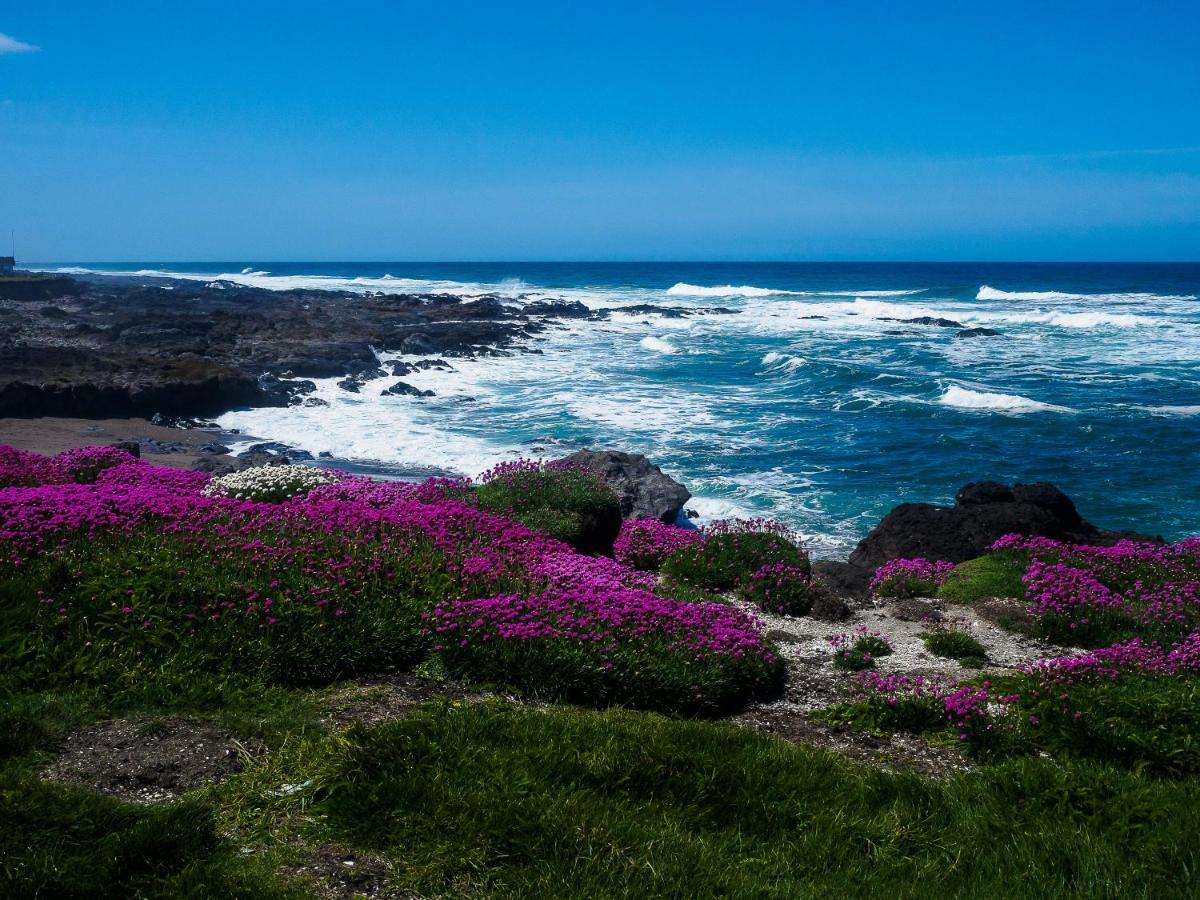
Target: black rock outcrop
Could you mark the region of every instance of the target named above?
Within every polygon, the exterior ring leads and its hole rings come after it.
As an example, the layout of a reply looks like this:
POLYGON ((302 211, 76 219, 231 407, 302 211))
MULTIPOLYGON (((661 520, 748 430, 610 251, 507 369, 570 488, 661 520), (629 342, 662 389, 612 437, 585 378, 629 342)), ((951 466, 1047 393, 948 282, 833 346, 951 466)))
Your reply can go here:
MULTIPOLYGON (((302 289, 274 291, 223 281, 208 282, 137 276, 28 277, 0 280, 0 416, 185 416, 212 415, 240 407, 324 403, 312 397, 312 378, 343 378, 342 386, 351 391, 380 370, 375 352, 468 357, 538 351, 528 341, 548 327, 547 318, 582 316, 578 303, 545 302, 528 312, 493 297, 465 298, 447 295, 367 294, 302 289)), ((415 361, 418 366, 449 366, 441 359, 415 361)))
POLYGON ((612 451, 580 450, 568 456, 564 460, 588 469, 603 478, 617 495, 623 518, 653 518, 672 523, 676 521, 683 506, 691 496, 686 488, 666 475, 643 455, 612 451))
POLYGON ((921 557, 958 563, 983 555, 998 538, 1010 533, 1092 543, 1107 544, 1126 537, 1156 541, 1162 538, 1101 529, 1083 519, 1071 499, 1054 485, 1046 483, 1008 485, 987 481, 968 484, 959 490, 953 507, 942 507, 924 503, 905 503, 890 511, 858 545, 845 563, 825 562, 814 564, 814 574, 832 590, 851 596, 864 595, 874 570, 891 559, 921 557))

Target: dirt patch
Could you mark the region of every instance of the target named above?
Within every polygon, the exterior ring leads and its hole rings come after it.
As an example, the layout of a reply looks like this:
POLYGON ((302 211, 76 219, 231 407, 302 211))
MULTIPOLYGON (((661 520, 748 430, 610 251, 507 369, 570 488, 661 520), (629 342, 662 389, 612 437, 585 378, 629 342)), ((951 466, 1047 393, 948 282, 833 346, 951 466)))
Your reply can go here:
POLYGON ((853 760, 892 771, 908 771, 928 777, 943 778, 972 769, 972 761, 953 748, 932 745, 920 736, 902 733, 879 735, 831 725, 811 718, 804 711, 780 707, 763 707, 745 712, 731 719, 734 723, 770 734, 791 742, 835 752, 853 760))
POLYGON ((973 614, 980 619, 1017 633, 1028 635, 1033 634, 1035 621, 1025 602, 1013 599, 994 598, 996 599, 981 600, 971 604, 970 609, 973 614))
POLYGON ((65 741, 56 760, 44 773, 45 779, 81 785, 129 802, 150 803, 169 801, 196 787, 214 783, 241 770, 247 758, 262 751, 262 746, 252 741, 241 741, 208 722, 184 719, 146 721, 116 720, 100 723, 76 732, 65 741))
POLYGON ((217 440, 219 436, 214 432, 196 429, 188 430, 155 425, 142 418, 83 419, 64 417, 41 417, 34 419, 0 418, 0 443, 47 455, 53 455, 74 447, 93 445, 103 445, 132 440, 141 442, 141 458, 156 465, 189 468, 198 460, 207 457, 199 449, 217 440), (174 452, 156 452, 155 447, 172 447, 174 452))
POLYGON ((430 700, 475 701, 497 695, 466 689, 452 682, 423 678, 409 674, 397 674, 384 678, 367 680, 334 690, 325 701, 326 712, 323 721, 339 729, 354 724, 372 726, 407 715, 415 707, 430 700))
POLYGON ((387 863, 359 851, 336 845, 321 845, 313 850, 308 859, 303 863, 284 867, 280 873, 305 881, 315 888, 315 896, 329 900, 351 900, 355 898, 378 898, 384 900, 410 900, 418 895, 396 890, 388 886, 390 872, 387 863))

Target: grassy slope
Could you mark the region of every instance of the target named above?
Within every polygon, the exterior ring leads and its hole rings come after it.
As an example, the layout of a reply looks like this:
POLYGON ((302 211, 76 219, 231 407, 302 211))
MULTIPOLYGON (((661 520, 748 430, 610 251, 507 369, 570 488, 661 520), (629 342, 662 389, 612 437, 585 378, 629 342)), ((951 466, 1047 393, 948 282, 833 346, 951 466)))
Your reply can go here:
POLYGON ((1003 553, 995 553, 974 559, 956 566, 937 592, 939 598, 958 603, 969 603, 976 600, 995 598, 1022 598, 1026 595, 1024 585, 1021 579, 1027 562, 1003 553))
MULTIPOLYGON (((306 890, 271 873, 279 864, 303 858, 306 847, 344 843, 390 860, 398 886, 429 896, 681 897, 853 895, 999 897, 1184 896, 1200 862, 1200 779, 1161 780, 1092 763, 1026 759, 994 765, 942 782, 878 771, 720 723, 681 721, 646 713, 484 704, 430 704, 404 719, 339 735, 321 732, 311 717, 320 695, 300 691, 277 693, 269 720, 252 702, 227 704, 222 717, 261 728, 273 751, 243 774, 168 808, 143 809, 37 780, 34 772, 50 758, 37 750, 14 755, 0 766, 0 896, 296 896, 306 890), (280 797, 279 786, 312 781, 312 789, 280 797)), ((42 703, 47 717, 63 704, 42 703)))

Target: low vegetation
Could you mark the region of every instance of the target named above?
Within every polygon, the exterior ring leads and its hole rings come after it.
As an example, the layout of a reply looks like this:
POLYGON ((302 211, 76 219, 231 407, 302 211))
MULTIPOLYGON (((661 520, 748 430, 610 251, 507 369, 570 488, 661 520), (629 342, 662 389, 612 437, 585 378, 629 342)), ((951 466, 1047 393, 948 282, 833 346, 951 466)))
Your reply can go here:
MULTIPOLYGON (((523 464, 479 487, 455 480, 393 485, 333 474, 248 477, 263 493, 233 497, 203 474, 155 468, 106 447, 51 458, 0 449, 0 896, 322 897, 354 867, 370 890, 422 896, 807 896, 824 894, 993 897, 1188 896, 1200 865, 1200 751, 1200 642, 1196 580, 1200 543, 1095 549, 1012 538, 996 551, 1020 559, 1034 628, 1092 649, 959 680, 888 672, 889 640, 863 627, 832 636, 833 662, 855 686, 853 699, 821 714, 839 726, 876 732, 906 731, 965 751, 974 768, 935 779, 872 767, 709 718, 776 695, 786 669, 746 602, 776 614, 803 615, 812 593, 807 558, 793 535, 770 523, 725 523, 698 533, 660 524, 627 527, 613 557, 584 554, 540 527, 535 511, 606 509, 590 475, 523 464), (149 740, 192 720, 238 739, 238 765, 172 801, 146 806, 48 775, 66 737, 115 719, 149 740), (421 681, 428 700, 357 717, 340 714, 346 693, 367 697, 414 672, 453 682, 421 681), (516 698, 480 698, 491 687, 516 698)), ((930 632, 956 659, 974 659, 962 632, 930 632)))
POLYGON ((967 604, 981 600, 996 598, 1024 598, 1025 588, 1022 579, 1029 560, 1022 553, 995 552, 955 566, 937 588, 935 596, 953 603, 967 604))
POLYGON ((745 521, 722 521, 714 523, 705 529, 705 539, 675 550, 662 561, 661 570, 668 577, 708 591, 732 591, 766 566, 781 565, 795 569, 807 575, 810 569, 809 557, 800 547, 798 537, 776 523, 760 520, 745 521))

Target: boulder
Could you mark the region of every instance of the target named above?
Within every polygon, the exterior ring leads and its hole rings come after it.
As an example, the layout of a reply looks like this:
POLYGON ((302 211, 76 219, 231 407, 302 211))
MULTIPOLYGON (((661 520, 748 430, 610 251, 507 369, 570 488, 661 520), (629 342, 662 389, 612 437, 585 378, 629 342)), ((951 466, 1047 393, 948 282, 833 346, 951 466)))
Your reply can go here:
POLYGON ((430 397, 435 396, 433 391, 425 390, 424 391, 404 381, 398 381, 381 392, 381 396, 396 395, 423 397, 430 397))
POLYGON ((684 505, 691 496, 685 487, 666 475, 643 455, 612 451, 595 451, 584 449, 565 457, 565 461, 584 467, 603 478, 618 497, 623 518, 652 518, 671 523, 676 521, 684 505))
POLYGON ((1102 530, 1084 520, 1069 497, 1051 483, 1040 483, 1008 485, 988 481, 967 484, 957 492, 955 506, 942 507, 924 503, 906 503, 895 508, 861 541, 846 563, 820 563, 814 566, 814 575, 833 590, 849 596, 865 596, 871 576, 878 567, 892 559, 921 557, 958 563, 983 555, 998 538, 1011 533, 1108 545, 1124 538, 1161 541, 1158 537, 1102 530))
POLYGON ((1001 332, 990 328, 982 327, 974 327, 970 328, 964 328, 956 333, 955 338, 968 338, 990 336, 1000 336, 1001 332))

